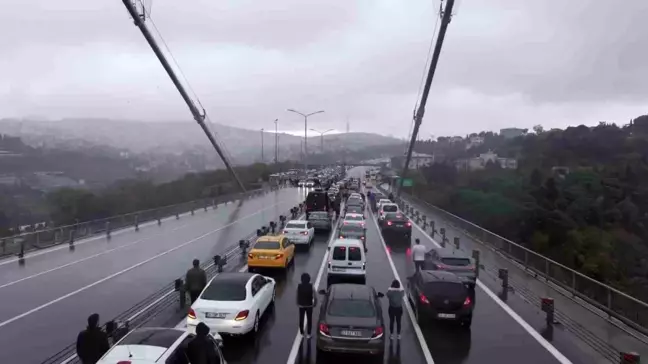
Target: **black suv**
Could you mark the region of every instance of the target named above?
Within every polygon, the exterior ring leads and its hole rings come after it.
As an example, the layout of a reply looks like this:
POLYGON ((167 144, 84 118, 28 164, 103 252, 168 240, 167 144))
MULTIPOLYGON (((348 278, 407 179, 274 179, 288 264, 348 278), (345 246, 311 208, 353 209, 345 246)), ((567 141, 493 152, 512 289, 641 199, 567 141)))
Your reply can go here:
POLYGON ((441 271, 433 271, 419 270, 412 276, 407 279, 407 288, 406 292, 414 310, 418 321, 421 326, 432 320, 445 320, 458 322, 463 326, 467 328, 471 326, 475 298, 473 293, 462 280, 453 273, 441 271))
POLYGON ((412 229, 412 225, 408 218, 400 212, 386 212, 381 224, 381 232, 386 242, 389 243, 394 240, 398 240, 408 244, 411 242, 412 229))

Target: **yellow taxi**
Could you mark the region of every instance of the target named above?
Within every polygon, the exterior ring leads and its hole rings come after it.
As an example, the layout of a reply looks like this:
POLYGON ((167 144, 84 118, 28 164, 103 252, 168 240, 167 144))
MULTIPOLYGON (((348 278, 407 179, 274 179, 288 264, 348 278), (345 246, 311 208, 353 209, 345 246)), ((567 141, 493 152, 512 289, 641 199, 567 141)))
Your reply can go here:
POLYGON ((247 262, 249 272, 253 272, 256 268, 287 268, 294 258, 295 254, 295 245, 287 238, 283 235, 268 235, 260 237, 254 245, 249 250, 247 262))

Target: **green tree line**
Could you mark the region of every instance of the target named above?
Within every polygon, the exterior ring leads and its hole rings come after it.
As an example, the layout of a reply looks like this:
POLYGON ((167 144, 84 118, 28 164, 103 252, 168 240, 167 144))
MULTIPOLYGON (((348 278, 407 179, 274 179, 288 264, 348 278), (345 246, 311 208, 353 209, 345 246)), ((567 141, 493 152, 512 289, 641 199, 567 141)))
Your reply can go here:
POLYGON ((648 115, 643 115, 622 126, 603 122, 594 127, 581 126, 545 131, 539 126, 533 129, 537 132, 509 140, 492 133, 482 133, 484 144, 474 149, 456 148, 448 152, 436 141, 421 141, 416 147, 418 151, 452 154, 444 161, 422 169, 415 176, 415 186, 410 191, 427 201, 594 278, 620 288, 644 299, 648 298, 648 202, 648 115), (468 171, 455 167, 455 158, 475 156, 490 149, 502 157, 517 158, 518 169, 504 169, 497 163, 487 163, 482 170, 468 171))

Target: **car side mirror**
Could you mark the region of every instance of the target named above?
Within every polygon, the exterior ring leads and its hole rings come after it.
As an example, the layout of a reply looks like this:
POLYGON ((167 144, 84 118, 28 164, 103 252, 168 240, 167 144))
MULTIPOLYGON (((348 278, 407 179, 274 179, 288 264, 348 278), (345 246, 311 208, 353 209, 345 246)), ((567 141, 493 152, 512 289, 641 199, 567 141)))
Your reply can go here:
POLYGON ((324 289, 320 289, 318 292, 319 294, 324 295, 326 294, 326 291, 324 289))
POLYGON ((383 298, 385 296, 382 292, 378 292, 377 295, 378 298, 383 298))

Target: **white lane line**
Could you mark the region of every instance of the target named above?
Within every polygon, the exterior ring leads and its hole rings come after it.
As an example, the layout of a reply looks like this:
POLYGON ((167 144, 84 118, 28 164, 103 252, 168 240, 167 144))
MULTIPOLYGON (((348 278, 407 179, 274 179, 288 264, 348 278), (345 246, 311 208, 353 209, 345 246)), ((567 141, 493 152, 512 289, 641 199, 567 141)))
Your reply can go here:
MULTIPOLYGON (((426 363, 431 364, 435 363, 417 320, 409 303, 408 297, 406 294, 403 299, 406 310, 411 321, 425 359, 426 363)), ((405 285, 399 275, 385 241, 381 233, 373 213, 371 210, 369 210, 370 218, 377 230, 378 235, 387 257, 394 276, 401 283, 401 287, 405 285)))
MULTIPOLYGON (((26 252, 25 259, 27 259, 55 252, 64 249, 68 249, 69 244, 66 243, 62 243, 58 246, 49 248, 36 252, 26 252)), ((106 238, 105 233, 102 233, 95 236, 85 238, 74 242, 75 246, 83 245, 94 241, 101 240, 106 238)), ((125 227, 111 232, 111 236, 121 235, 122 234, 133 231, 130 227, 125 227)), ((12 258, 0 261, 0 266, 12 263, 18 262, 20 258, 12 258)), ((158 224, 156 220, 152 220, 139 225, 140 229, 149 226, 158 224)), ((190 212, 179 214, 180 218, 186 215, 190 215, 190 212)), ((160 220, 165 221, 171 217, 167 217, 160 220)), ((221 204, 217 206, 223 206, 226 204, 221 204)), ((220 211, 218 208, 214 211, 220 211)))
POLYGON ((109 280, 132 270, 179 249, 196 242, 210 235, 251 217, 259 214, 266 210, 273 208, 279 204, 274 204, 269 207, 265 208, 211 231, 204 234, 198 237, 185 242, 175 247, 155 255, 145 260, 131 266, 78 289, 27 311, 21 314, 6 320, 0 323, 0 328, 32 314, 70 297, 109 280))
MULTIPOLYGON (((544 338, 530 325, 516 313, 494 293, 479 279, 477 281, 477 285, 515 321, 533 338, 542 346, 561 364, 572 364, 572 362, 561 353, 550 343, 544 338)), ((412 225, 416 227, 420 232, 439 248, 442 248, 441 245, 416 223, 412 219, 412 225)))
MULTIPOLYGON (((327 260, 329 254, 328 247, 331 243, 333 239, 337 236, 336 231, 337 224, 340 216, 336 216, 330 238, 327 242, 327 248, 324 255, 315 281, 313 285, 317 291, 319 287, 324 270, 326 266, 327 260)), ((290 352, 288 357, 287 364, 295 364, 296 360, 303 337, 298 329, 290 352)), ((315 322, 312 326, 315 330, 319 330, 318 329, 315 322)), ((306 322, 304 322, 304 327, 306 327, 306 322)))

